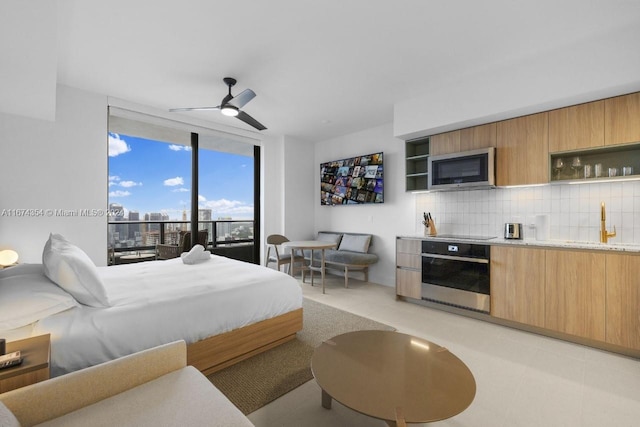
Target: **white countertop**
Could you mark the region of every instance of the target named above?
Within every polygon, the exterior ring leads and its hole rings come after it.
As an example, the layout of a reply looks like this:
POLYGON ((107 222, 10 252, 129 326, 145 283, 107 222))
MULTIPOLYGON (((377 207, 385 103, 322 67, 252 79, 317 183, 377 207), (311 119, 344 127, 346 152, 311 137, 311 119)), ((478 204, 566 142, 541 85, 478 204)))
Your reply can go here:
POLYGON ((497 237, 493 239, 458 239, 448 237, 444 238, 420 235, 406 235, 397 237, 406 238, 461 243, 499 245, 507 245, 546 248, 557 248, 587 250, 594 250, 612 252, 627 252, 636 254, 640 254, 640 244, 631 244, 619 243, 612 241, 606 244, 598 242, 587 242, 563 240, 549 240, 543 241, 532 239, 525 239, 521 240, 511 239, 505 239, 501 237, 497 237))

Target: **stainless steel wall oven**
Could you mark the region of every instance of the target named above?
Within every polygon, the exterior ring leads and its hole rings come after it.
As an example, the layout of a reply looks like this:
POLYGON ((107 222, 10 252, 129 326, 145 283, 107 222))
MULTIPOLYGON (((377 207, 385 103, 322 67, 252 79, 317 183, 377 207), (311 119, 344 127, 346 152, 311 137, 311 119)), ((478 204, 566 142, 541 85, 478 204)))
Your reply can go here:
POLYGON ((482 312, 489 313, 490 309, 490 245, 474 243, 456 243, 452 242, 423 240, 422 245, 422 299, 446 304, 482 312))

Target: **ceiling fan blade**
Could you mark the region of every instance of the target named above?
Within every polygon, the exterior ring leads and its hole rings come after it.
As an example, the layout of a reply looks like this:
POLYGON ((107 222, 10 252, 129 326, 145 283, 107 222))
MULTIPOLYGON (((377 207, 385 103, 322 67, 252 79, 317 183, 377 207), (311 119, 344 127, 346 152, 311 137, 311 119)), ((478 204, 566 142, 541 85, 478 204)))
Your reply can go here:
POLYGON ((263 130, 268 129, 248 114, 240 110, 236 118, 246 123, 259 130, 263 130))
POLYGON ((220 105, 213 107, 193 107, 179 108, 175 108, 168 110, 171 112, 189 111, 200 110, 218 110, 220 109, 220 105))
POLYGON ((227 103, 240 109, 256 96, 255 92, 250 89, 246 89, 240 93, 227 102, 227 103))

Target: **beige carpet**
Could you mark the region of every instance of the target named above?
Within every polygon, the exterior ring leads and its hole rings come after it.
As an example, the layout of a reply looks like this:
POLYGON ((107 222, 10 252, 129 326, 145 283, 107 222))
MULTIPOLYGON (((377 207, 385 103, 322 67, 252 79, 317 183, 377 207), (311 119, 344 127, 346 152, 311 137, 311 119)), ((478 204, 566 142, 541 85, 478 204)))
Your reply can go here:
POLYGON ((315 347, 325 340, 337 335, 351 331, 372 329, 381 330, 394 330, 394 328, 305 298, 303 304, 304 327, 296 339, 230 367, 209 376, 210 380, 245 414, 249 414, 313 378, 310 369, 310 361, 315 347))

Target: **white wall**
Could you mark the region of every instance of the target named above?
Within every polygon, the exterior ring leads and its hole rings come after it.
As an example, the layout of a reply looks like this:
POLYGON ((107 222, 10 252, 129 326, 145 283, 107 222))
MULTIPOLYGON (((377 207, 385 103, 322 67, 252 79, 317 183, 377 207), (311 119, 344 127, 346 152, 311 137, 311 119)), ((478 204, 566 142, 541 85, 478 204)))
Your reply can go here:
MULTIPOLYGON (((282 189, 284 186, 284 171, 281 166, 282 162, 284 147, 282 138, 266 138, 262 141, 261 148, 261 169, 262 173, 261 182, 261 241, 266 243, 266 237, 271 234, 284 234, 283 218, 284 196, 282 189)), ((265 249, 264 244, 260 251, 261 263, 264 263, 265 249)))
POLYGON ((370 268, 369 281, 389 286, 395 286, 395 235, 413 234, 415 230, 414 218, 415 202, 413 195, 405 192, 404 171, 404 142, 393 137, 393 125, 389 123, 381 126, 319 142, 315 146, 315 161, 313 167, 314 187, 315 231, 333 231, 367 233, 374 234, 373 246, 371 250, 379 256, 379 262, 370 268), (319 165, 324 162, 378 152, 384 151, 384 203, 379 205, 366 204, 362 205, 320 206, 320 180, 319 165))
MULTIPOLYGON (((312 238, 314 234, 314 201, 320 199, 315 197, 314 186, 314 171, 318 171, 319 167, 314 160, 314 144, 290 137, 283 137, 283 155, 282 167, 284 172, 283 193, 284 198, 283 221, 283 234, 291 240, 303 240, 312 238)), ((275 164, 269 167, 277 167, 275 164)))
POLYGON ((12 248, 20 254, 20 262, 41 262, 42 249, 50 232, 60 233, 84 249, 98 265, 106 265, 107 229, 105 216, 83 217, 58 216, 50 213, 56 210, 76 211, 82 209, 107 210, 107 97, 63 86, 57 86, 56 120, 53 122, 0 113, 0 140, 3 148, 0 157, 0 213, 0 248, 12 248), (32 216, 14 216, 14 210, 33 209, 32 216))

